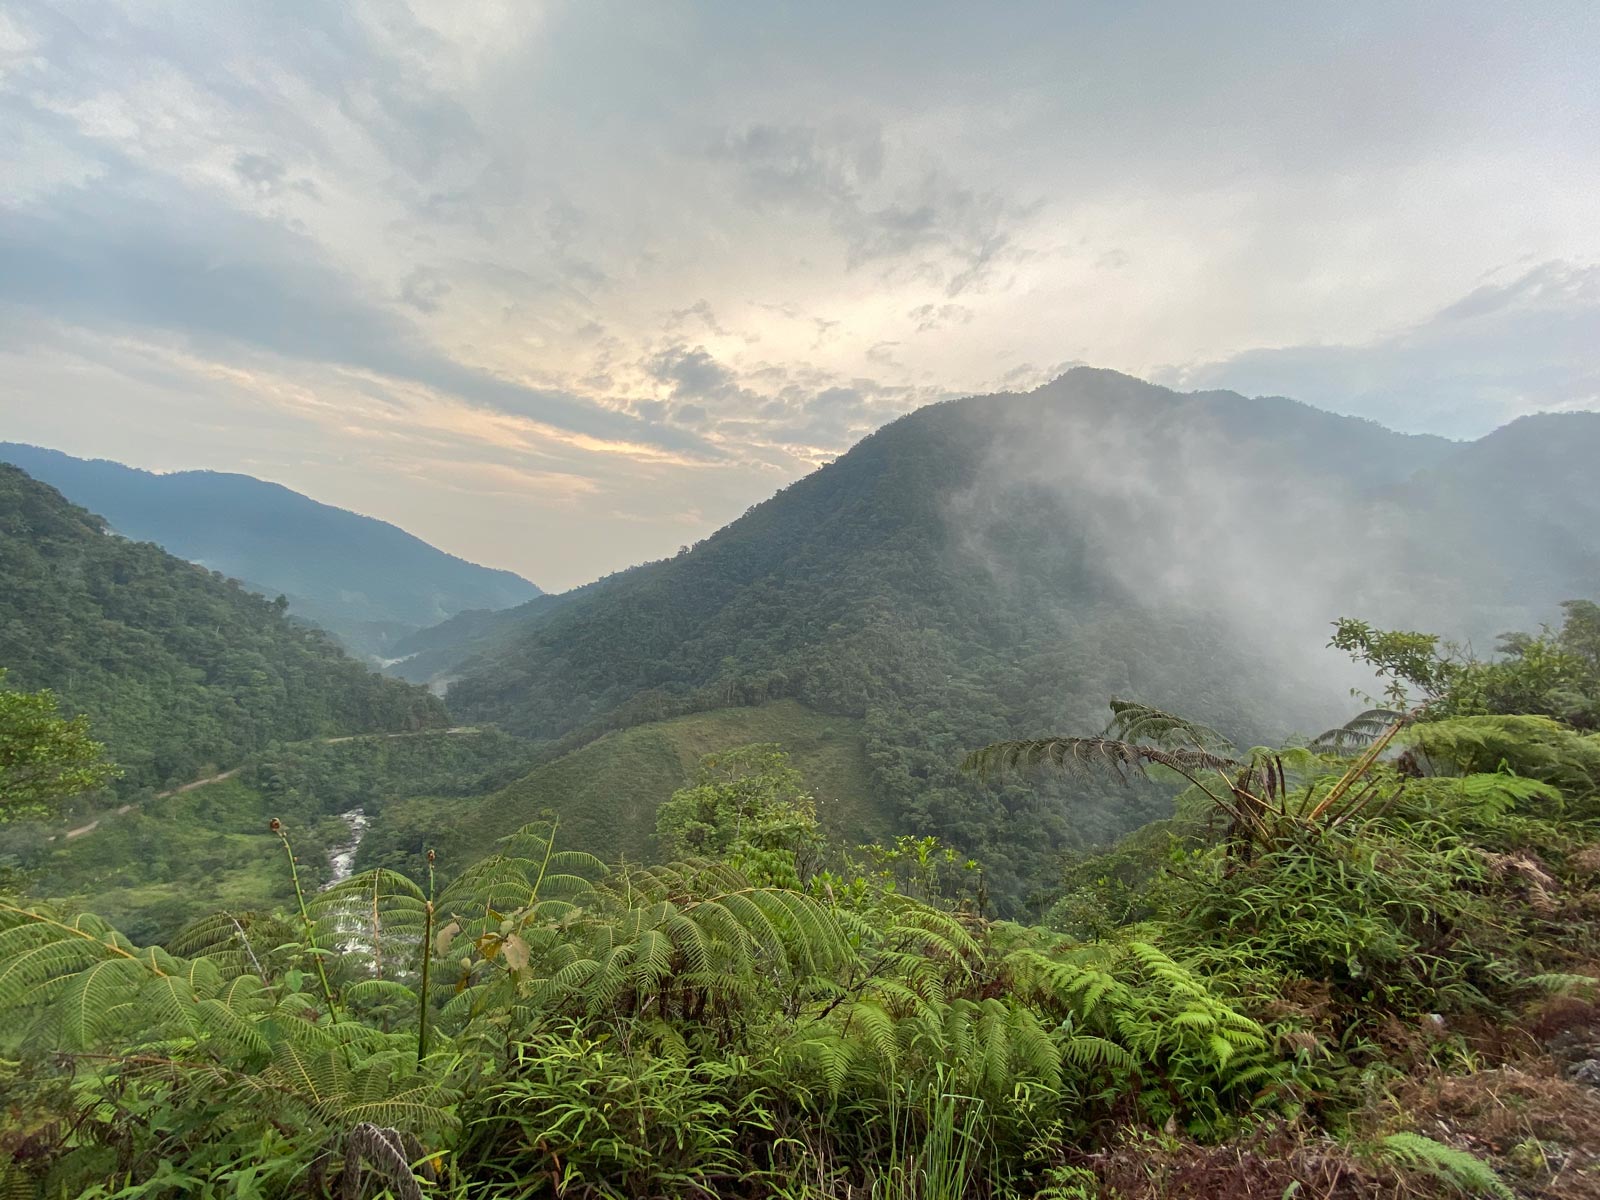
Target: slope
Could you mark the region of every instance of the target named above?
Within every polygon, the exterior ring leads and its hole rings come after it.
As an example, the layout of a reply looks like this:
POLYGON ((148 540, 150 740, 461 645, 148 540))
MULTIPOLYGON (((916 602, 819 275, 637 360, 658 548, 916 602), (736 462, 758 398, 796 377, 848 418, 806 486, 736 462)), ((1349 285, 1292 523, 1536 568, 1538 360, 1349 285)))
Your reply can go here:
POLYGON ((165 940, 190 919, 221 907, 258 911, 293 903, 293 890, 281 850, 267 823, 279 818, 289 829, 305 886, 314 889, 330 879, 332 850, 349 848, 353 827, 339 815, 359 811, 367 820, 377 818, 388 805, 426 794, 431 805, 447 807, 498 789, 526 769, 524 748, 494 731, 452 729, 328 739, 278 746, 252 757, 224 779, 147 798, 69 833, 40 826, 8 826, 0 854, 0 874, 15 868, 35 896, 111 914, 146 940, 165 940))
MULTIPOLYGON (((1108 696, 1128 696, 1201 717, 1246 744, 1319 729, 1348 715, 1349 687, 1365 682, 1324 653, 1330 622, 1352 612, 1389 624, 1446 619, 1450 628, 1477 628, 1485 612, 1513 601, 1553 612, 1563 593, 1537 594, 1515 579, 1458 599, 1466 611, 1442 613, 1418 582, 1415 544, 1373 535, 1375 505, 1421 470, 1440 469, 1464 448, 1440 438, 1409 436, 1286 401, 1212 392, 1184 395, 1111 372, 1079 369, 1030 394, 975 397, 927 407, 891 424, 682 555, 619 574, 562 603, 513 609, 476 633, 487 652, 452 665, 451 706, 469 720, 493 720, 534 739, 581 739, 690 711, 793 697, 815 710, 863 720, 875 801, 889 806, 897 830, 936 833, 985 858, 1014 902, 1061 850, 1132 827, 1154 801, 1110 788, 1077 795, 1078 804, 1017 788, 980 789, 953 769, 966 748, 998 737, 1099 727, 1108 696)), ((1437 527, 1455 519, 1449 508, 1428 519, 1437 527)))
POLYGON ((12 463, 55 487, 74 502, 103 515, 115 531, 135 540, 155 542, 171 553, 240 580, 269 596, 288 595, 291 613, 328 629, 353 653, 388 658, 396 640, 466 610, 506 608, 539 595, 539 589, 511 572, 486 568, 445 553, 390 524, 314 501, 279 485, 242 475, 200 471, 155 474, 103 460, 81 460, 50 449, 0 443, 0 461, 12 463))
POLYGON ((1494 636, 1507 630, 1534 628, 1553 617, 1548 600, 1600 596, 1600 486, 1595 479, 1596 463, 1600 463, 1600 412, 1570 412, 1527 415, 1465 446, 1384 497, 1393 527, 1407 532, 1407 552, 1438 601, 1453 609, 1473 611, 1476 622, 1462 627, 1487 651, 1494 636))
POLYGON ((1076 371, 1036 393, 944 402, 900 419, 684 554, 614 576, 561 603, 525 606, 473 631, 487 652, 453 667, 452 709, 538 739, 574 739, 700 710, 793 697, 815 711, 859 718, 866 734, 872 795, 899 831, 938 834, 987 860, 997 893, 1017 902, 1060 850, 1116 834, 1158 809, 1155 794, 1081 785, 1075 807, 1050 790, 976 786, 953 766, 970 746, 1004 736, 1099 725, 1107 696, 1130 696, 1206 717, 1246 741, 1327 724, 1345 713, 1347 677, 1306 691, 1298 670, 1320 654, 1329 622, 1363 597, 1360 576, 1338 580, 1318 606, 1301 596, 1291 622, 1256 584, 1272 577, 1272 549, 1292 532, 1252 515, 1270 511, 1276 479, 1338 501, 1378 483, 1393 483, 1451 450, 1441 438, 1413 438, 1287 402, 1256 402, 1227 394, 1180 395, 1109 371, 1076 371))
POLYGON ((15 467, 0 464, 0 658, 12 687, 54 689, 69 710, 90 715, 96 732, 126 772, 119 786, 125 793, 195 778, 207 766, 231 766, 270 743, 341 733, 424 728, 447 724, 443 705, 420 689, 373 674, 346 656, 319 631, 289 623, 280 606, 155 546, 106 535, 102 521, 15 467))
POLYGON ((753 743, 776 743, 789 753, 817 802, 818 819, 838 844, 853 845, 889 834, 892 816, 873 797, 861 721, 816 713, 789 699, 768 705, 707 711, 612 733, 542 765, 491 796, 444 805, 422 800, 386 806, 362 843, 360 866, 415 867, 426 849, 434 849, 448 874, 492 851, 496 839, 547 812, 558 817, 563 847, 591 852, 607 860, 647 861, 655 852, 656 810, 675 790, 692 781, 703 755, 753 743))

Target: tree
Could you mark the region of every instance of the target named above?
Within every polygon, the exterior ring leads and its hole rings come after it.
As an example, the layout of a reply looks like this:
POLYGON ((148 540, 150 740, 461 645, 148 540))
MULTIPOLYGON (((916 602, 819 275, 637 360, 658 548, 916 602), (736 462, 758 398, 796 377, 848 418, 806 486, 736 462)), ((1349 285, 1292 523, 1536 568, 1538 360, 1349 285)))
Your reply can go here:
POLYGON ((21 692, 4 687, 5 671, 0 668, 0 823, 49 815, 60 800, 98 788, 120 773, 104 756, 104 748, 91 737, 86 716, 71 718, 62 717, 54 694, 49 691, 21 692))
POLYGON ((1312 749, 1273 751, 1262 747, 1240 752, 1221 734, 1207 726, 1137 702, 1111 700, 1112 720, 1099 736, 1062 736, 997 742, 970 752, 962 768, 986 776, 1014 769, 1048 768, 1067 773, 1108 772, 1125 782, 1154 768, 1180 776, 1228 822, 1226 841, 1229 856, 1248 864, 1262 851, 1307 828, 1335 828, 1359 814, 1377 793, 1378 785, 1369 776, 1378 759, 1415 714, 1375 708, 1320 736, 1312 749), (1337 753, 1352 747, 1365 747, 1340 775, 1324 775, 1313 749, 1337 753), (1291 795, 1292 780, 1285 761, 1311 769, 1303 790, 1291 795))
POLYGON ((812 796, 804 790, 799 772, 791 767, 788 755, 773 744, 755 744, 703 757, 696 785, 678 790, 659 810, 657 831, 663 849, 672 857, 703 857, 723 860, 765 886, 796 887, 816 869, 823 843, 812 796))
POLYGON ((1330 645, 1371 666, 1386 683, 1385 697, 1398 708, 1412 703, 1412 687, 1419 691, 1422 711, 1431 719, 1479 715, 1541 715, 1554 717, 1584 732, 1600 727, 1600 606, 1584 599, 1563 602, 1565 619, 1559 632, 1544 626, 1539 633, 1509 632, 1499 636, 1498 659, 1478 660, 1431 634, 1406 631, 1383 631, 1351 618, 1338 621, 1330 645))

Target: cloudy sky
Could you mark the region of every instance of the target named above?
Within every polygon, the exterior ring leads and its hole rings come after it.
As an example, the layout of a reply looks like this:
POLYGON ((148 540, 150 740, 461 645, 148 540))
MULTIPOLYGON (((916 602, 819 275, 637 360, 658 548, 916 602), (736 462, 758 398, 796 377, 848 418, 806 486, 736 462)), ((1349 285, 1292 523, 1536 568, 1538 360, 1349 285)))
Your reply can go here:
POLYGON ((138 3, 11 0, 0 10, 0 436, 149 467, 242 470, 393 521, 450 550, 560 588, 692 542, 898 413, 944 396, 1032 386, 1081 361, 1174 385, 1282 393, 1407 429, 1474 437, 1526 410, 1600 406, 1600 5, 1545 3, 854 3, 219 0, 138 3))

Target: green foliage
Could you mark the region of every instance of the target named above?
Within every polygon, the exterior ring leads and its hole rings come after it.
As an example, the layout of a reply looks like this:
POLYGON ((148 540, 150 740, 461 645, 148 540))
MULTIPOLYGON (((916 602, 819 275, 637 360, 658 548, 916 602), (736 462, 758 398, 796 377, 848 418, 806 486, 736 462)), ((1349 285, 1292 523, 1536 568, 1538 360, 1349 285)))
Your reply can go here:
POLYGON ((1418 689, 1423 701, 1435 699, 1448 689, 1458 669, 1456 665, 1441 657, 1438 636, 1419 632, 1378 630, 1366 622, 1344 617, 1337 622, 1329 646, 1348 652, 1355 660, 1370 665, 1385 683, 1384 696, 1394 708, 1406 708, 1412 701, 1408 686, 1418 689))
POLYGON ((993 743, 968 754, 962 766, 979 774, 1045 767, 1073 775, 1101 770, 1124 782, 1154 766, 1188 782, 1190 794, 1204 795, 1214 813, 1227 822, 1226 841, 1229 855, 1245 862, 1285 840, 1296 838, 1309 828, 1335 828, 1359 814, 1377 793, 1377 783, 1366 779, 1380 755, 1407 722, 1407 716, 1394 714, 1358 759, 1336 775, 1326 773, 1326 761, 1307 750, 1270 751, 1259 749, 1242 754, 1216 732, 1166 712, 1131 702, 1113 700, 1113 718, 1104 736, 1062 737, 993 743))
MULTIPOLYGON (((91 832, 64 839, 60 827, 40 827, 36 838, 9 838, 6 847, 30 894, 93 909, 137 940, 160 940, 219 905, 232 910, 269 910, 292 899, 280 862, 260 854, 260 834, 275 816, 294 827, 296 850, 310 887, 327 881, 330 850, 349 839, 349 827, 336 815, 360 807, 371 822, 413 799, 447 818, 473 798, 516 776, 527 760, 525 744, 495 731, 436 731, 395 736, 375 735, 275 745, 244 764, 236 775, 198 788, 143 800, 129 811, 100 813, 91 832), (209 880, 205 889, 192 886, 196 874, 209 880)), ((363 846, 375 859, 380 848, 363 846)))
MULTIPOLYGON (((438 875, 430 852, 414 874, 379 865, 315 893, 306 839, 253 834, 258 851, 277 850, 292 908, 223 912, 196 920, 164 946, 141 945, 100 918, 36 902, 0 903, 0 1069, 19 1096, 0 1130, 6 1172, 47 1194, 309 1196, 363 1187, 396 1195, 628 1197, 703 1194, 962 1200, 1085 1194, 1107 1148, 1125 1141, 1175 1155, 1188 1138, 1247 1146, 1253 1129, 1295 1130, 1395 1178, 1499 1197, 1504 1186, 1483 1162, 1417 1135, 1354 1130, 1384 1076, 1469 1056, 1447 1031, 1466 1018, 1503 1021, 1522 1003, 1590 988, 1592 952, 1577 883, 1592 874, 1597 817, 1593 739, 1545 716, 1490 713, 1427 721, 1370 713, 1323 748, 1237 750, 1219 734, 1160 710, 1118 702, 1105 736, 987 752, 998 763, 1174 770, 1189 783, 1173 818, 1101 860, 1074 863, 1072 896, 1119 888, 1069 936, 986 918, 982 871, 934 834, 903 834, 812 875, 802 862, 820 835, 796 771, 770 744, 711 755, 659 817, 675 860, 646 866, 563 849, 551 821, 517 826, 485 857, 438 875)), ((436 787, 423 752, 289 746, 218 790, 218 803, 276 802, 316 829, 320 789, 343 805, 366 773, 416 773, 415 788, 436 787)), ((470 767, 473 752, 438 733, 436 751, 470 767)))
POLYGON ((1007 927, 989 927, 889 889, 847 909, 783 887, 762 886, 728 864, 704 860, 609 871, 590 856, 556 849, 550 827, 533 825, 437 893, 391 871, 370 871, 307 899, 301 925, 239 912, 196 922, 167 949, 136 946, 98 920, 17 905, 0 907, 0 1008, 27 1054, 80 1055, 91 1090, 51 1101, 71 1114, 49 1156, 49 1178, 78 1189, 114 1175, 197 1192, 226 1187, 243 1164, 272 1145, 261 1194, 290 1194, 303 1171, 394 1172, 400 1146, 414 1176, 387 1175, 403 1192, 434 1173, 483 1195, 530 1196, 551 1181, 567 1195, 634 1196, 731 1189, 779 1178, 855 1179, 868 1195, 961 1196, 981 1179, 1020 1176, 1046 1131, 1081 1127, 1127 1102, 1118 1072, 1136 1071, 1135 1110, 1158 1122, 1172 1115, 1209 1129, 1252 1102, 1247 1084, 1264 1043, 1259 1029, 1169 956, 1142 942, 1084 953, 1007 927), (422 1047, 406 1032, 420 1020, 427 1033, 422 1047))
POLYGON ((1474 1197, 1493 1197, 1497 1200, 1515 1200, 1515 1194, 1492 1169, 1472 1154, 1414 1133, 1401 1132, 1387 1135, 1375 1150, 1376 1154, 1427 1174, 1461 1194, 1474 1197))
POLYGON ((358 864, 419 872, 425 850, 434 847, 446 874, 492 851, 505 831, 548 813, 560 819, 563 845, 620 860, 645 861, 662 857, 657 838, 659 808, 679 789, 694 784, 702 758, 751 743, 779 743, 803 775, 815 801, 818 826, 834 841, 847 845, 887 834, 891 817, 873 797, 861 721, 820 715, 791 700, 762 706, 712 710, 614 733, 561 754, 560 747, 542 749, 532 770, 523 769, 484 796, 439 803, 434 796, 453 794, 440 786, 422 791, 426 800, 382 806, 363 842, 358 864))
POLYGON ((673 858, 711 857, 727 862, 759 884, 800 888, 819 867, 823 844, 813 798, 803 788, 800 773, 789 766, 789 757, 777 745, 751 745, 703 757, 695 786, 678 790, 657 812, 658 844, 673 858))
POLYGON ((101 787, 118 772, 103 756, 104 748, 91 737, 87 717, 67 719, 60 716, 55 698, 49 691, 29 693, 5 688, 6 671, 0 668, 0 826, 20 819, 46 817, 59 800, 101 787))
MULTIPOLYGON (((1157 596, 1134 593, 1107 567, 1127 546, 1099 544, 1061 491, 993 468, 992 454, 1008 452, 985 401, 929 407, 870 436, 838 462, 805 478, 681 556, 632 569, 509 617, 499 637, 466 649, 473 661, 453 663, 450 704, 465 720, 493 721, 536 740, 588 739, 686 714, 793 698, 815 712, 858 722, 864 734, 869 787, 860 797, 889 818, 873 834, 933 836, 982 860, 997 908, 1019 915, 1060 851, 1102 843, 1166 813, 1170 790, 1085 777, 1033 786, 960 772, 959 759, 975 745, 1087 724, 1111 694, 1159 696, 1168 708, 1197 713, 1237 738, 1273 736, 1315 721, 1330 700, 1271 670, 1217 617, 1169 609, 1157 596)), ((1060 416, 1060 408, 1043 396, 1011 399, 1041 423, 1060 416)), ((1165 400, 1141 396, 1134 406, 1146 414, 1165 411, 1165 400)), ((793 751, 781 730, 740 740, 780 741, 793 751)))
POLYGON ((146 472, 103 460, 85 460, 32 446, 0 443, 0 458, 58 489, 76 504, 104 516, 122 536, 159 545, 182 559, 210 564, 272 598, 283 592, 282 608, 333 633, 353 654, 393 656, 395 639, 458 611, 506 608, 538 595, 538 589, 511 573, 484 568, 445 553, 387 523, 315 501, 273 483, 238 474, 207 471, 146 472))
POLYGON ((272 602, 219 575, 171 556, 153 545, 129 542, 107 533, 99 520, 12 466, 0 465, 0 663, 23 688, 50 687, 70 714, 86 714, 125 773, 118 787, 128 796, 142 787, 188 782, 212 766, 231 766, 273 742, 366 731, 415 729, 447 724, 442 705, 423 690, 381 678, 345 656, 320 632, 291 624, 272 602))
POLYGON ((871 883, 886 891, 897 892, 928 903, 953 904, 981 913, 987 911, 988 903, 980 866, 976 860, 964 858, 954 847, 946 846, 937 837, 901 835, 892 841, 861 845, 871 883))
POLYGON ((1568 600, 1562 604, 1564 619, 1560 631, 1545 628, 1538 634, 1514 632, 1500 634, 1497 659, 1480 660, 1431 634, 1382 631, 1350 618, 1337 622, 1332 645, 1375 667, 1380 676, 1389 680, 1385 693, 1396 707, 1407 704, 1407 684, 1418 687, 1422 704, 1434 718, 1480 715, 1551 716, 1582 732, 1600 728, 1600 606, 1589 600, 1568 600))
POLYGON ((1579 794, 1591 794, 1600 788, 1600 736, 1580 734, 1547 717, 1526 715, 1465 717, 1420 723, 1408 729, 1404 739, 1416 755, 1448 772, 1487 774, 1506 772, 1542 782, 1579 794))

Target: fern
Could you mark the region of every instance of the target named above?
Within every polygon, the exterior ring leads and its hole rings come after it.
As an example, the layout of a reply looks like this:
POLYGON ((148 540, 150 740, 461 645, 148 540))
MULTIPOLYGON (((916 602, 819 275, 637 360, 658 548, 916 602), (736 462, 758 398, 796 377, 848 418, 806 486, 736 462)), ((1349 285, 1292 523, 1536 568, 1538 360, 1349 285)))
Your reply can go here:
POLYGON ((1048 768, 1071 773, 1099 769, 1108 770, 1121 779, 1146 776, 1149 767, 1163 767, 1188 777, 1201 771, 1229 768, 1238 765, 1233 758, 1203 749, 1187 748, 1167 749, 1103 737, 1052 737, 1039 739, 997 742, 968 753, 960 768, 986 778, 1012 770, 1048 768))
POLYGON ((1113 699, 1108 703, 1113 715, 1105 731, 1108 736, 1130 743, 1145 743, 1170 749, 1214 750, 1220 757, 1232 757, 1236 750, 1230 740, 1212 728, 1153 707, 1135 702, 1113 699))
POLYGON ((1515 1194, 1487 1164, 1471 1154, 1412 1132, 1402 1132, 1387 1135, 1378 1146, 1377 1155, 1412 1169, 1422 1171, 1457 1191, 1469 1196, 1489 1196, 1501 1200, 1516 1200, 1515 1194))
POLYGON ((1392 709, 1376 708, 1362 712, 1341 726, 1323 732, 1309 743, 1312 750, 1340 754, 1356 749, 1364 749, 1372 745, 1392 727, 1407 719, 1406 712, 1392 709))

